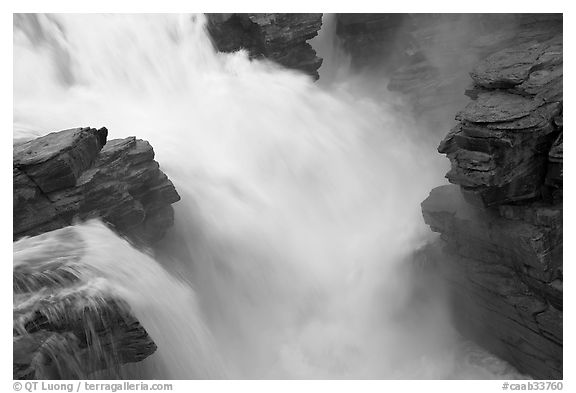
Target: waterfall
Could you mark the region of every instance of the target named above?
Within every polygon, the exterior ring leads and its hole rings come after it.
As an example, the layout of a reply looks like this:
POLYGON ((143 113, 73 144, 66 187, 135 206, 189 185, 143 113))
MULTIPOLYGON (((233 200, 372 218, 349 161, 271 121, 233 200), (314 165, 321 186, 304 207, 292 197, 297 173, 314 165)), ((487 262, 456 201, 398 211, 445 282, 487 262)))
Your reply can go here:
POLYGON ((145 361, 149 378, 501 378, 507 367, 495 361, 491 367, 472 360, 478 356, 455 335, 440 299, 416 306, 411 299, 413 281, 404 268, 412 253, 428 236, 420 215, 420 203, 444 171, 432 146, 424 142, 423 131, 401 110, 393 96, 378 101, 353 89, 320 87, 308 77, 266 61, 250 60, 245 52, 218 54, 208 39, 203 15, 16 15, 14 21, 14 139, 24 139, 75 126, 108 127, 109 139, 133 135, 151 142, 163 171, 170 177, 183 199, 175 205, 176 226, 154 257, 139 252, 99 223, 78 224, 77 230, 85 241, 87 272, 81 282, 97 282, 125 301, 158 346, 158 351, 145 361))

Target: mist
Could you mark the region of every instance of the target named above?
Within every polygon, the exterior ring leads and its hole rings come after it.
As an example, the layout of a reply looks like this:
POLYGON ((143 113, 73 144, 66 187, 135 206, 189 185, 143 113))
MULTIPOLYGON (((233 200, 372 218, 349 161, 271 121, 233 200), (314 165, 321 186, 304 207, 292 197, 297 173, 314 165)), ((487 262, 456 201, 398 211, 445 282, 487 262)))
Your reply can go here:
MULTIPOLYGON (((205 30, 203 15, 17 15, 14 22, 14 141, 19 141, 66 128, 82 126, 107 127, 111 138, 133 135, 151 142, 163 171, 170 177, 183 200, 175 205, 175 227, 153 253, 137 250, 99 223, 78 224, 76 230, 90 243, 88 265, 99 267, 84 280, 100 279, 105 288, 126 301, 160 348, 145 364, 126 367, 126 377, 173 378, 292 379, 376 378, 383 379, 513 378, 516 374, 508 365, 460 338, 451 326, 441 288, 426 287, 413 272, 413 254, 431 237, 421 218, 420 203, 445 172, 448 164, 436 152, 438 130, 426 128, 403 98, 369 73, 355 75, 348 56, 339 48, 330 22, 322 29, 318 50, 324 61, 317 85, 309 77, 263 60, 250 60, 244 50, 230 54, 216 53, 205 30), (437 295, 417 297, 418 291, 437 295)), ((438 64, 448 75, 454 71, 438 64)))

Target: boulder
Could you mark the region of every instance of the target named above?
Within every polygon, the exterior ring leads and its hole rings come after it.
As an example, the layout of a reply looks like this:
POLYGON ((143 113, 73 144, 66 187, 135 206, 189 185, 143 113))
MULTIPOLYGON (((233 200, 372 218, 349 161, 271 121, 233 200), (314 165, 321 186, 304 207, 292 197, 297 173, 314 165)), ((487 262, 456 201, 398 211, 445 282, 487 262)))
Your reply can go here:
POLYGON ((136 244, 149 245, 159 240, 173 223, 173 210, 171 204, 180 199, 172 183, 160 169, 154 158, 154 151, 148 142, 134 137, 106 141, 107 129, 76 128, 53 133, 15 146, 13 152, 13 211, 14 215, 13 234, 14 239, 38 234, 69 225, 76 219, 83 220, 98 217, 112 225, 116 231, 124 235, 136 244))

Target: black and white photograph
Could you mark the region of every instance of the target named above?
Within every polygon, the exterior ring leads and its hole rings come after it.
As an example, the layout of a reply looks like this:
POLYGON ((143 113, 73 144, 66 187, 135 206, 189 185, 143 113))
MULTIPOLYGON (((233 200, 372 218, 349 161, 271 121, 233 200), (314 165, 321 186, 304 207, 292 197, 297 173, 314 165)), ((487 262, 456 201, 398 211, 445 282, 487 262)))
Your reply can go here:
MULTIPOLYGON (((494 380, 491 390, 570 390, 564 383, 563 310, 563 13, 515 13, 381 12, 369 13, 124 13, 12 12, 13 146, 13 376, 5 391, 72 391, 110 390, 104 382, 124 381, 120 391, 143 390, 190 391, 168 383, 180 380, 494 380)), ((280 2, 256 9, 282 9, 280 2)))

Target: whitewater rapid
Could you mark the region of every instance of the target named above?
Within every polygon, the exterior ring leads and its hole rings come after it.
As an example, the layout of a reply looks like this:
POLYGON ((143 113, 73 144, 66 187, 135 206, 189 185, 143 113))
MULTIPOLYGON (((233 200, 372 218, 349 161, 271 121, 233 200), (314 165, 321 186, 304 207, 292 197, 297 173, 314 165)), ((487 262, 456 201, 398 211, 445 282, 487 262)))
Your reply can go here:
POLYGON ((28 138, 67 128, 85 126, 109 128, 109 139, 134 135, 150 142, 163 171, 170 177, 183 200, 175 205, 175 228, 160 246, 155 259, 135 250, 104 227, 87 225, 78 230, 103 245, 91 259, 105 281, 114 283, 159 347, 144 378, 499 378, 510 370, 487 354, 481 355, 490 362, 472 361, 477 352, 460 341, 450 325, 441 299, 416 307, 411 300, 412 280, 403 267, 413 251, 429 237, 420 215, 420 203, 445 171, 422 128, 411 121, 393 96, 377 101, 350 88, 341 71, 332 73, 339 84, 319 86, 306 76, 265 61, 250 61, 244 51, 231 54, 216 53, 205 31, 203 15, 60 15, 14 16, 14 139, 28 138), (120 249, 122 257, 109 264, 102 262, 120 249), (215 367, 198 366, 204 362, 215 367))

